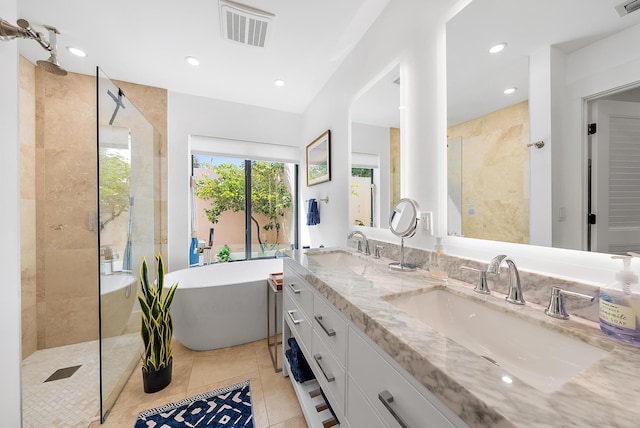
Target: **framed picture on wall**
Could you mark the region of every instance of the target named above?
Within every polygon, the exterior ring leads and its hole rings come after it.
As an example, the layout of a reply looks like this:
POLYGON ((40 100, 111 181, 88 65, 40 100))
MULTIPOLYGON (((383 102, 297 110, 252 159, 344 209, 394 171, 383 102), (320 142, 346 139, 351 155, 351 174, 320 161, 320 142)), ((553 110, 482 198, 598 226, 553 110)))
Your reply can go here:
POLYGON ((330 130, 327 130, 312 142, 306 146, 307 183, 307 187, 324 182, 330 181, 331 177, 330 168, 330 130))

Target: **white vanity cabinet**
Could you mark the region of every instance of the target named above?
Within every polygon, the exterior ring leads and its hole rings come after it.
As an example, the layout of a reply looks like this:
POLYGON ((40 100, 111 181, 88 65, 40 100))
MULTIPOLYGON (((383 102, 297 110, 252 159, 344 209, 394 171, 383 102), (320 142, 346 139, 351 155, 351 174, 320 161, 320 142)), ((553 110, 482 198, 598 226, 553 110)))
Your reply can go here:
MULTIPOLYGON (((283 349, 287 349, 286 342, 291 335, 295 336, 316 377, 317 382, 326 396, 342 426, 357 428, 395 428, 399 427, 420 428, 463 428, 468 426, 445 406, 432 394, 323 297, 285 262, 284 273, 285 292, 284 297, 284 312, 283 349)), ((313 425, 314 414, 307 414, 307 409, 313 409, 302 395, 298 394, 306 418, 310 426, 322 428, 324 424, 313 425)), ((292 379, 294 388, 300 389, 300 384, 292 379)), ((288 374, 285 358, 284 375, 288 374)))
MULTIPOLYGON (((423 387, 421 392, 411 384, 409 373, 401 374, 400 367, 395 368, 391 358, 374 344, 360 331, 354 327, 349 328, 348 360, 349 375, 354 385, 359 385, 359 391, 364 395, 364 399, 386 424, 380 426, 422 428, 445 428, 466 427, 466 425, 454 415, 431 393, 423 387), (456 420, 457 424, 450 421, 443 413, 447 413, 451 419, 456 420)), ((350 406, 347 416, 351 420, 352 412, 350 406)), ((350 397, 356 394, 350 391, 350 397)))
POLYGON ((344 320, 332 309, 330 314, 327 306, 315 313, 314 303, 318 298, 312 286, 285 265, 284 273, 283 326, 283 374, 289 375, 289 363, 284 353, 289 349, 288 339, 294 336, 316 378, 300 384, 290 375, 291 381, 299 400, 308 425, 313 428, 350 427, 347 423, 335 424, 333 416, 318 391, 322 390, 336 415, 338 421, 344 421, 345 386, 346 378, 344 366, 345 357, 344 350, 346 345, 342 345, 342 354, 339 359, 334 352, 338 341, 345 343, 346 326, 338 326, 337 319, 344 325, 344 320), (321 337, 320 333, 330 339, 327 344, 321 337))

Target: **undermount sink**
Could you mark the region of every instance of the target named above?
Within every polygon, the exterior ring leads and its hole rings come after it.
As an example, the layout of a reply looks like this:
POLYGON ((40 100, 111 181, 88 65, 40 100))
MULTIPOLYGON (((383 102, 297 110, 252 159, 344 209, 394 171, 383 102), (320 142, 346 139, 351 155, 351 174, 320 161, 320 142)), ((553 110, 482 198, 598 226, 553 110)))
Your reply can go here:
POLYGON ((358 256, 346 251, 339 251, 321 252, 310 252, 306 253, 307 257, 325 267, 332 269, 344 269, 363 268, 367 263, 367 259, 358 256))
MULTIPOLYGON (((478 301, 453 294, 445 290, 440 289, 417 295, 390 297, 387 301, 412 317, 421 321, 440 333, 503 369, 509 374, 545 393, 552 393, 580 372, 607 355, 606 351, 540 325, 525 320, 478 301)), ((508 375, 503 381, 510 382, 508 375)))

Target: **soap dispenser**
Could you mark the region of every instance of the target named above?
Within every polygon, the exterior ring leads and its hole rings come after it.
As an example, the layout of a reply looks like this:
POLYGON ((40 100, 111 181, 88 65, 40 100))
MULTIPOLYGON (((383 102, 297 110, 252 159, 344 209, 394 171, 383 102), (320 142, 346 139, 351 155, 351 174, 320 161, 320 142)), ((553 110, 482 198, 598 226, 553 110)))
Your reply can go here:
POLYGON ((433 250, 430 255, 429 268, 430 276, 435 279, 447 279, 448 275, 444 267, 444 249, 441 237, 436 237, 436 243, 433 250))
POLYGON ((630 269, 630 263, 633 256, 639 257, 640 254, 628 253, 631 255, 612 256, 613 259, 619 259, 623 261, 623 269, 616 274, 616 281, 606 287, 601 288, 599 296, 599 318, 601 330, 607 334, 625 342, 640 346, 640 324, 637 319, 640 314, 640 288, 638 284, 638 277, 630 269))

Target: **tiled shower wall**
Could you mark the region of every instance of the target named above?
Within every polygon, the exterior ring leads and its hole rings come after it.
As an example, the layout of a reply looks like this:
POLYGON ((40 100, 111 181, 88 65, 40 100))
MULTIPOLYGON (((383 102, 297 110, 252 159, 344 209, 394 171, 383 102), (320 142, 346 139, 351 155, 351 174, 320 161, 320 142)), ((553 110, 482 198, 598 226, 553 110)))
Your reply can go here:
POLYGON ((19 90, 20 112, 20 148, 21 170, 20 182, 21 216, 21 265, 22 339, 22 353, 24 359, 37 350, 37 339, 36 258, 36 175, 36 146, 35 77, 35 66, 24 58, 20 56, 20 86, 19 90))
MULTIPOLYGON (((23 359, 36 350, 98 339, 98 262, 97 233, 90 229, 90 216, 96 212, 97 200, 96 161, 96 77, 72 73, 64 77, 43 72, 21 57, 20 68, 20 109, 21 159, 22 301, 23 359)), ((166 130, 167 90, 122 82, 115 82, 162 135, 156 162, 160 169, 161 185, 153 190, 160 215, 156 216, 156 250, 166 258, 166 204, 166 130)))
POLYGON ((448 128, 448 138, 462 137, 462 235, 466 237, 520 243, 528 243, 529 231, 529 149, 527 145, 529 141, 528 101, 524 101, 469 121, 448 128))

